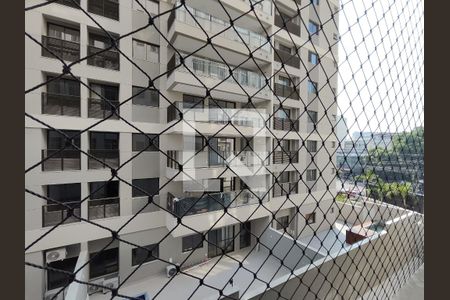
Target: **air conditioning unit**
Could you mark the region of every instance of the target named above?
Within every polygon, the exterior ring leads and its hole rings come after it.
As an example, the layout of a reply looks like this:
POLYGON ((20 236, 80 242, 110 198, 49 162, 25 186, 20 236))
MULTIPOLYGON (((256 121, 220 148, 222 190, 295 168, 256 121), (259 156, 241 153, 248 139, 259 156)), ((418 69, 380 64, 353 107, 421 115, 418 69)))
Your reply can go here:
POLYGON ((175 275, 177 272, 177 268, 175 266, 171 265, 170 265, 166 267, 166 271, 167 277, 171 278, 171 277, 175 276, 175 275))
POLYGON ((64 291, 60 292, 55 298, 55 295, 61 290, 59 289, 55 289, 57 290, 48 291, 45 293, 44 300, 63 300, 64 298, 64 291))
POLYGON ((117 277, 113 277, 115 278, 105 279, 103 282, 104 287, 103 290, 103 294, 105 294, 112 291, 110 290, 118 288, 119 284, 119 278, 117 277))
POLYGON ((57 248, 59 249, 54 249, 46 252, 46 262, 49 263, 56 261, 64 260, 66 258, 67 252, 65 248, 57 248))
POLYGON ((93 284, 99 285, 100 286, 90 285, 88 287, 88 294, 91 295, 98 292, 102 292, 103 291, 104 279, 105 278, 103 278, 95 280, 89 282, 93 284))

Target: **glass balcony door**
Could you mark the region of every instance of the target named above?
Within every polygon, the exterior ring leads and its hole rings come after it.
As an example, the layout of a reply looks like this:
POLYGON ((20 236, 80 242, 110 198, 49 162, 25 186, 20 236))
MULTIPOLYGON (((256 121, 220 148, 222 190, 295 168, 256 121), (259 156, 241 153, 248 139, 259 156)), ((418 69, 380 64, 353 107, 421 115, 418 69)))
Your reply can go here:
POLYGON ((208 257, 211 258, 217 256, 222 255, 222 249, 227 253, 234 251, 234 226, 228 226, 224 227, 210 231, 208 235, 208 257))
POLYGON ((210 166, 224 165, 227 158, 234 152, 235 146, 235 142, 234 138, 214 138, 210 140, 209 158, 209 162, 210 166))

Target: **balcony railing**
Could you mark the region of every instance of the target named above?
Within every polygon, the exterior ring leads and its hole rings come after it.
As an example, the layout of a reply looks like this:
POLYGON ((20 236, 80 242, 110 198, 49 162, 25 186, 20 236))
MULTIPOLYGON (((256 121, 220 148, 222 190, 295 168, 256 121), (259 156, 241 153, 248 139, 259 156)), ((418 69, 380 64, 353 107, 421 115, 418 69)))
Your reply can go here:
MULTIPOLYGON (((56 3, 68 6, 79 9, 80 1, 81 0, 57 0, 54 2, 52 3, 56 3), (78 5, 78 6, 74 3, 75 1, 78 5)), ((50 1, 52 0, 48 0, 46 1, 50 1)))
POLYGON ((281 16, 277 14, 275 14, 275 25, 281 28, 285 29, 289 32, 298 36, 300 36, 300 25, 299 25, 295 23, 290 19, 289 18, 291 17, 284 17, 285 24, 284 26, 283 20, 281 16))
POLYGON ((120 197, 110 197, 112 198, 94 199, 90 199, 88 202, 88 216, 89 220, 99 219, 113 217, 120 215, 120 197))
POLYGON ((80 116, 80 97, 81 96, 77 95, 57 94, 42 92, 42 113, 45 114, 57 115, 76 116, 80 116))
POLYGON ((88 150, 88 153, 93 156, 97 158, 100 162, 90 157, 89 156, 88 163, 88 168, 91 169, 95 169, 108 168, 108 166, 112 168, 117 168, 119 165, 119 154, 120 154, 118 149, 94 149, 92 150, 88 150))
POLYGON ((46 160, 42 164, 42 171, 54 171, 77 170, 81 170, 81 154, 79 150, 71 149, 66 149, 62 150, 58 149, 42 149, 42 160, 46 160))
POLYGON ((288 193, 291 194, 297 194, 298 192, 298 182, 289 182, 285 183, 282 183, 274 184, 273 189, 273 197, 278 197, 287 195, 288 193))
POLYGON ((209 193, 196 197, 188 197, 178 198, 169 193, 168 194, 167 205, 169 206, 166 208, 178 217, 198 214, 216 211, 225 209, 224 207, 232 208, 259 203, 260 199, 264 202, 268 202, 268 197, 265 191, 243 189, 245 190, 231 191, 227 192, 209 193))
POLYGON ((300 98, 299 94, 296 88, 290 86, 282 85, 284 84, 275 83, 274 86, 274 91, 277 96, 284 97, 292 99, 299 100, 300 98))
POLYGON ((64 224, 76 222, 80 221, 78 218, 71 216, 68 218, 67 219, 69 208, 67 206, 72 208, 74 214, 80 216, 80 202, 75 201, 73 202, 64 202, 68 206, 63 205, 59 204, 50 204, 42 206, 42 221, 43 227, 52 226, 56 225, 62 222, 66 218, 67 218, 64 222, 64 224))
POLYGON ((299 120, 293 120, 284 118, 274 117, 273 118, 273 129, 277 130, 290 131, 299 131, 299 120))
POLYGON ((103 16, 110 19, 119 20, 119 0, 88 0, 88 11, 95 14, 103 16))
MULTIPOLYGON (((272 1, 270 0, 251 0, 255 6, 254 6, 256 10, 260 11, 266 14, 271 16, 272 14, 272 1)), ((240 0, 247 3, 246 4, 250 3, 249 2, 248 0, 240 0)))
POLYGON ((112 50, 106 50, 92 46, 88 46, 88 55, 94 55, 87 59, 87 63, 90 65, 109 69, 116 70, 120 70, 120 55, 118 51, 112 50))
MULTIPOLYGON (((239 68, 235 68, 233 72, 233 76, 229 76, 229 67, 234 68, 231 66, 203 58, 192 56, 185 58, 184 63, 188 69, 197 76, 204 76, 212 79, 216 79, 225 82, 236 84, 238 84, 243 87, 247 87, 263 91, 268 89, 265 76, 249 70, 239 68)), ((168 71, 180 64, 179 56, 175 54, 175 62, 173 62, 173 57, 168 64, 168 71)), ((191 73, 183 66, 179 66, 176 71, 186 72, 191 73)), ((168 76, 173 72, 169 71, 168 76)))
POLYGON ((70 61, 75 61, 80 59, 80 44, 75 42, 68 41, 52 37, 46 36, 42 36, 42 56, 53 58, 59 58, 63 60, 70 61), (45 50, 48 49, 49 51, 45 50))
POLYGON ((183 108, 183 102, 176 101, 167 108, 167 122, 180 119, 179 112, 183 112, 183 120, 188 121, 216 123, 225 124, 231 120, 234 125, 260 128, 264 126, 264 121, 267 117, 267 114, 263 112, 258 112, 254 110, 248 109, 220 108, 221 107, 207 108, 183 108))
POLYGON ((296 151, 287 151, 277 150, 279 151, 274 151, 272 155, 273 155, 273 164, 281 164, 294 163, 298 163, 298 152, 296 151))
POLYGON ((185 8, 181 7, 172 12, 169 16, 168 21, 169 30, 173 24, 175 19, 180 22, 193 27, 201 28, 207 32, 212 36, 219 36, 232 41, 243 43, 251 49, 253 50, 257 49, 263 52, 267 55, 270 55, 272 49, 270 45, 267 41, 267 38, 260 34, 238 26, 234 25, 235 30, 230 28, 230 24, 224 20, 220 20, 194 8, 187 7, 195 17, 196 12, 201 13, 203 17, 194 19, 189 13, 187 13, 185 8), (239 35, 235 32, 238 31, 239 35))
POLYGON ((170 150, 166 152, 168 156, 167 161, 167 167, 174 169, 179 169, 179 163, 182 163, 184 168, 188 169, 193 168, 210 168, 230 166, 231 168, 236 167, 243 167, 241 166, 249 167, 265 165, 269 164, 268 152, 240 151, 233 151, 227 152, 217 151, 217 153, 211 150, 209 151, 202 151, 196 154, 194 150, 190 151, 180 150, 170 150))
POLYGON ((299 67, 300 69, 300 59, 297 55, 293 55, 290 53, 279 49, 275 49, 274 54, 274 60, 281 63, 281 62, 285 64, 293 67, 298 69, 299 67))
POLYGON ((88 117, 91 118, 99 118, 104 119, 108 117, 110 118, 108 119, 119 119, 118 115, 119 111, 119 101, 115 100, 109 100, 110 103, 102 99, 94 98, 89 98, 88 101, 88 117), (114 107, 117 107, 117 114, 112 114, 114 107))

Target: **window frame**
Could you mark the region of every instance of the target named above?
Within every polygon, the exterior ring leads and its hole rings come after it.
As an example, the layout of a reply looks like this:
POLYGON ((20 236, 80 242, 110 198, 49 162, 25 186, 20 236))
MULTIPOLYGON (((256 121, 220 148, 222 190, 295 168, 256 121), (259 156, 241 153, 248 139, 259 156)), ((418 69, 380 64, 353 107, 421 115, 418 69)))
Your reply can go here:
POLYGON ((143 197, 148 197, 148 195, 160 195, 159 194, 159 177, 155 177, 153 178, 146 178, 132 179, 132 186, 133 184, 132 191, 132 198, 143 197), (147 191, 145 185, 140 185, 140 182, 147 181, 147 179, 150 183, 149 187, 154 185, 156 183, 152 181, 156 181, 157 185, 157 189, 156 193, 154 192, 150 192, 148 189, 147 191), (145 190, 148 194, 146 194, 135 188, 133 187, 136 186, 143 190, 145 190))
POLYGON ((316 214, 315 212, 311 212, 311 213, 305 215, 305 221, 306 225, 310 225, 316 223, 316 214))
POLYGON ((307 169, 306 172, 306 181, 316 181, 317 179, 317 169, 307 169), (314 174, 314 176, 311 175, 314 174))
POLYGON ((150 43, 148 42, 133 38, 132 41, 132 58, 134 59, 138 59, 143 60, 150 63, 159 64, 160 62, 160 46, 155 44, 150 43), (145 58, 137 57, 135 57, 136 53, 135 52, 135 43, 140 43, 144 44, 144 48, 145 58), (151 60, 148 54, 149 52, 149 48, 151 49, 156 48, 158 52, 150 51, 150 53, 157 53, 157 61, 151 60))
POLYGON ((95 252, 94 253, 90 253, 89 258, 89 279, 101 278, 102 277, 119 272, 119 259, 120 261, 119 252, 119 248, 117 247, 113 247, 115 248, 105 249, 99 252, 95 252), (93 275, 97 275, 98 276, 93 276, 92 277, 93 273, 92 263, 96 261, 97 261, 98 266, 102 266, 102 269, 106 270, 105 263, 99 263, 98 261, 102 261, 101 256, 101 255, 105 255, 105 253, 114 253, 110 256, 112 256, 116 255, 116 263, 112 265, 112 266, 114 270, 110 272, 101 274, 100 273, 96 273, 93 275), (96 256, 97 254, 98 253, 99 253, 99 256, 96 256), (115 253, 111 252, 114 251, 115 253))
POLYGON ((149 107, 155 107, 159 108, 160 102, 158 90, 156 89, 146 87, 134 86, 133 84, 132 89, 132 103, 133 105, 137 105, 149 107), (138 97, 143 95, 148 96, 147 93, 148 91, 150 94, 150 99, 147 100, 147 97, 143 98, 143 100, 139 102, 135 101, 142 98, 138 97), (157 98, 156 100, 152 100, 152 96, 155 95, 156 93, 157 98), (135 89, 140 89, 140 90, 136 92, 135 89), (156 101, 156 105, 152 102, 154 102, 156 101), (146 90, 143 92, 141 91, 146 90), (137 96, 135 95, 140 94, 137 96))
POLYGON ((142 152, 140 151, 147 152, 159 152, 159 136, 156 134, 148 134, 136 133, 132 133, 132 151, 135 152, 142 152), (138 145, 137 143, 143 141, 139 141, 135 139, 139 137, 144 137, 145 144, 142 148, 139 143, 138 145), (152 140, 155 136, 156 137, 158 138, 153 141, 153 145, 149 145, 149 141, 147 136, 149 136, 152 140))
POLYGON ((319 34, 319 24, 318 24, 315 22, 311 20, 309 20, 308 27, 308 32, 311 36, 316 35, 318 36, 319 34), (316 29, 316 31, 315 32, 311 32, 311 25, 315 27, 316 29))
POLYGON ((316 53, 312 51, 308 51, 308 61, 314 65, 317 65, 319 62, 319 55, 316 53), (315 63, 312 58, 315 57, 315 63))

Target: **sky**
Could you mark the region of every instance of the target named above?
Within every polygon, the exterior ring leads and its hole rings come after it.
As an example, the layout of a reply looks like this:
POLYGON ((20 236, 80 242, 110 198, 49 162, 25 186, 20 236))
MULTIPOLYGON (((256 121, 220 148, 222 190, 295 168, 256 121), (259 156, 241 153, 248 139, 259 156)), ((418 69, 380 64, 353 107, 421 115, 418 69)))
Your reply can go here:
POLYGON ((423 61, 424 57, 424 33, 423 0, 341 0, 342 10, 339 15, 339 29, 341 37, 339 48, 338 107, 338 115, 343 115, 346 119, 350 135, 356 131, 390 132, 411 131, 414 127, 423 125, 423 119, 424 93, 423 89, 424 71, 423 61))

